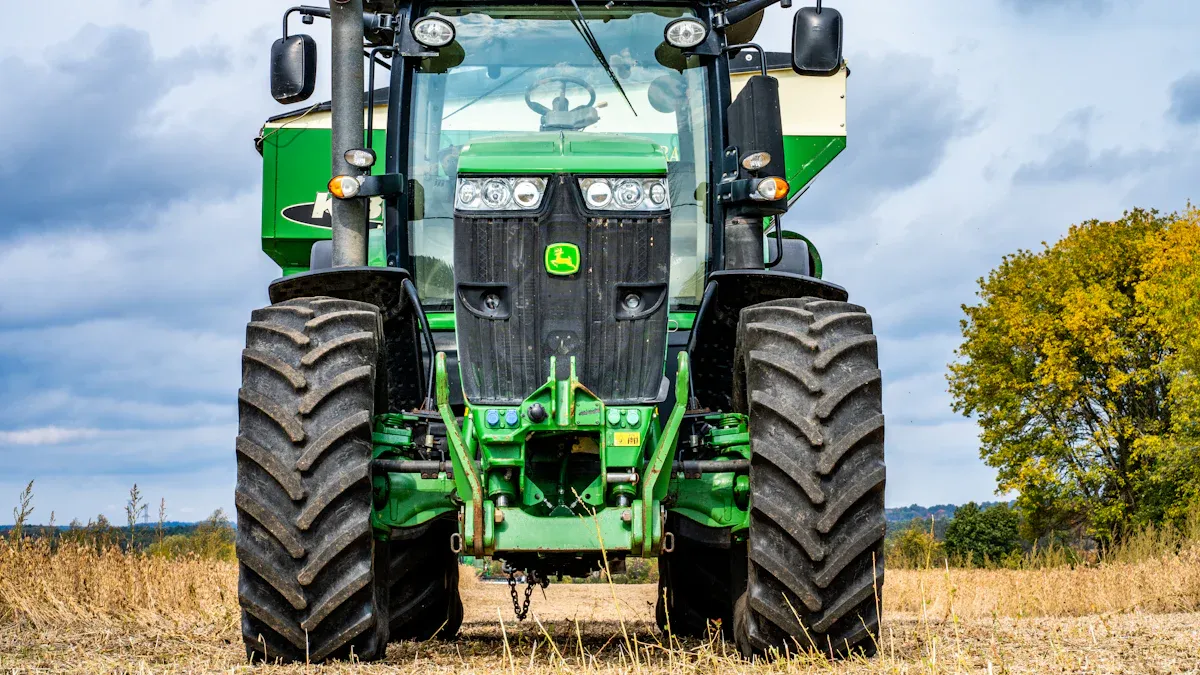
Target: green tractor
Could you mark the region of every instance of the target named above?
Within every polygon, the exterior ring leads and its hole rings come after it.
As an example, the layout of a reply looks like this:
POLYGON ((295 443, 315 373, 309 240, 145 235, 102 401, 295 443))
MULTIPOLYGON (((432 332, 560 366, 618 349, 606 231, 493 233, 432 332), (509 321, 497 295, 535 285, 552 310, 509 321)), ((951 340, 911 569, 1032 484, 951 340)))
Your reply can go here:
POLYGON ((802 234, 785 230, 782 217, 816 175, 845 147, 845 78, 841 15, 820 5, 795 11, 792 53, 767 53, 751 42, 772 0, 721 2, 602 0, 446 3, 399 0, 331 0, 327 7, 292 7, 272 51, 272 94, 281 104, 303 103, 315 90, 317 45, 309 35, 287 33, 289 16, 331 21, 332 103, 306 105, 267 122, 256 144, 264 159, 263 249, 283 270, 247 327, 236 447, 239 583, 244 642, 251 660, 382 659, 389 640, 454 638, 463 620, 457 577, 461 556, 498 559, 531 589, 556 577, 618 572, 630 557, 659 559, 658 625, 676 637, 723 631, 748 657, 804 647, 838 655, 875 652, 882 574, 884 464, 880 374, 871 320, 842 287, 823 281, 819 253, 802 234))

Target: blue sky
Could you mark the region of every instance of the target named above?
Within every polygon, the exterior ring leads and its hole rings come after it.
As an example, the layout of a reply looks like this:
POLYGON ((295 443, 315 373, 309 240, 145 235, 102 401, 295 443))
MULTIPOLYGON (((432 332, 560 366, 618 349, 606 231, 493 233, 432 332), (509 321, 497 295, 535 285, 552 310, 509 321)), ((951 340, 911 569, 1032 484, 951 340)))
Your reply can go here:
MULTIPOLYGON (((281 110, 267 95, 266 58, 286 3, 263 0, 79 0, 54 12, 10 13, 0 27, 0 183, 6 187, 0 210, 0 508, 36 478, 35 520, 116 517, 133 482, 153 501, 166 497, 168 518, 191 521, 232 503, 239 351, 249 310, 266 302, 265 286, 279 272, 259 250, 260 164, 251 142, 264 118, 281 110)), ((1200 192, 1200 4, 1117 0, 842 1, 850 68, 847 150, 815 184, 789 219, 819 244, 829 279, 846 286, 875 316, 886 386, 888 505, 990 499, 994 473, 978 460, 975 424, 952 413, 943 375, 959 339, 960 304, 972 301, 976 282, 1008 252, 1055 240, 1075 221, 1115 217, 1134 205, 1176 211, 1200 192)), ((767 49, 786 50, 791 26, 785 11, 776 9, 758 36, 767 49)))

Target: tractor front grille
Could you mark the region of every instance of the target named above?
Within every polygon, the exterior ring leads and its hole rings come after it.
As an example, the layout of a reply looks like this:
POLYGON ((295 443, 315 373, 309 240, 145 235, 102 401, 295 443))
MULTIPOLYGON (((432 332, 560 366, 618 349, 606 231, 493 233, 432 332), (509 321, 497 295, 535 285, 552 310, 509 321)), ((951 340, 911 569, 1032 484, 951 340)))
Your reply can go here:
POLYGON ((556 176, 549 182, 541 210, 535 213, 455 214, 456 327, 463 387, 468 403, 498 405, 519 403, 548 380, 551 356, 556 357, 558 379, 567 377, 571 356, 576 359, 576 375, 583 384, 608 403, 644 403, 657 401, 662 393, 668 302, 670 215, 586 213, 574 177, 556 176), (572 243, 580 248, 580 270, 571 276, 553 276, 545 268, 546 247, 560 243, 572 243), (623 303, 631 294, 640 299, 635 310, 623 303))

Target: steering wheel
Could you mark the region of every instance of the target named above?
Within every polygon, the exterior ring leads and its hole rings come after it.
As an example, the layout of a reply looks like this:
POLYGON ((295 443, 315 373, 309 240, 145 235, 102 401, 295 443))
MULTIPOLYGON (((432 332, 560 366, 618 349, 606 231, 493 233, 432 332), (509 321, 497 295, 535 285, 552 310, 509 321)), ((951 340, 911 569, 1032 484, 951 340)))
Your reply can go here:
POLYGON ((561 85, 559 96, 556 97, 552 104, 554 112, 567 112, 569 100, 566 93, 568 85, 575 85, 587 91, 590 97, 588 103, 569 110, 573 111, 591 107, 596 103, 596 92, 594 88, 581 78, 570 76, 550 76, 535 81, 526 89, 525 100, 527 106, 539 115, 546 115, 553 110, 531 99, 535 90, 546 84, 557 83, 561 85))

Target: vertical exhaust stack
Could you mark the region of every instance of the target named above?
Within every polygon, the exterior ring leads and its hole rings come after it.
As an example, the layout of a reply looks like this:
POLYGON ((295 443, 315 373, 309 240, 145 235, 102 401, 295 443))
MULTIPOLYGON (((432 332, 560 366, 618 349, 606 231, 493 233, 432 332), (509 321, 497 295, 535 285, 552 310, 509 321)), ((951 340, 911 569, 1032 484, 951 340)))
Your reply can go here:
MULTIPOLYGON (((330 0, 332 44, 331 68, 332 72, 332 176, 356 175, 361 172, 346 161, 345 154, 348 150, 362 147, 364 142, 363 94, 364 90, 363 47, 364 41, 363 0, 330 0)), ((332 227, 333 267, 365 266, 367 262, 367 200, 362 198, 334 199, 332 206, 332 227)))

